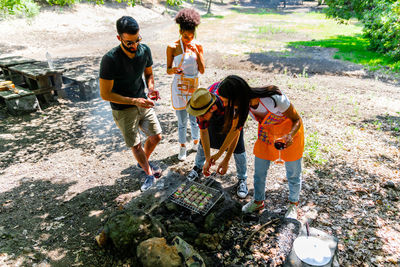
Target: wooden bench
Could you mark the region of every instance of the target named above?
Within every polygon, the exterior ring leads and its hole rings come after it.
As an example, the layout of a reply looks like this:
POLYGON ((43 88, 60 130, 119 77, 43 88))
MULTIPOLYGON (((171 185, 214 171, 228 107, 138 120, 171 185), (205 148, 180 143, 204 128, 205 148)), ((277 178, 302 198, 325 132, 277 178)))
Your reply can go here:
POLYGON ((39 104, 34 92, 28 89, 16 85, 14 90, 0 91, 0 97, 1 101, 5 103, 9 112, 14 115, 19 115, 25 113, 34 112, 39 108, 39 104))
POLYGON ((25 96, 34 95, 34 94, 35 93, 28 89, 20 87, 21 86, 16 86, 15 90, 0 91, 0 97, 4 99, 5 100, 9 100, 17 98, 20 98, 25 96))

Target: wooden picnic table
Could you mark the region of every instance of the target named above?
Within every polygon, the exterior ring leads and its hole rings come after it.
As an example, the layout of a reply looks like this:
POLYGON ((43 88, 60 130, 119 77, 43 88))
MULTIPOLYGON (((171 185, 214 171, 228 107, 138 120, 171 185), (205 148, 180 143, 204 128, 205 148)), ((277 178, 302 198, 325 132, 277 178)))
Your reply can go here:
POLYGON ((16 102, 12 99, 23 98, 28 99, 37 97, 42 107, 44 107, 54 100, 54 96, 63 97, 66 95, 62 89, 62 77, 63 69, 50 69, 47 62, 43 62, 18 56, 11 57, 0 58, 0 67, 3 71, 5 80, 11 80, 18 88, 18 94, 13 94, 12 91, 6 91, 0 94, 0 98, 4 99, 6 103, 10 104, 16 102), (34 95, 31 97, 26 97, 29 95, 34 95))
POLYGON ((40 96, 38 99, 45 104, 53 100, 53 93, 61 97, 64 97, 64 93, 61 89, 62 85, 62 77, 63 69, 52 69, 48 68, 47 62, 34 61, 29 63, 19 64, 12 66, 8 67, 9 71, 14 77, 18 75, 23 79, 16 79, 12 81, 16 84, 25 87, 32 91, 37 95, 40 96))
POLYGON ((31 63, 36 61, 37 60, 22 57, 20 56, 14 56, 10 57, 0 58, 0 67, 3 68, 4 68, 20 64, 31 63))
POLYGON ((35 62, 36 60, 31 59, 22 57, 20 56, 12 56, 14 57, 10 57, 0 58, 0 67, 3 71, 4 77, 7 80, 11 80, 15 83, 19 83, 23 82, 23 77, 17 74, 13 74, 9 69, 11 67, 17 65, 31 63, 35 62))

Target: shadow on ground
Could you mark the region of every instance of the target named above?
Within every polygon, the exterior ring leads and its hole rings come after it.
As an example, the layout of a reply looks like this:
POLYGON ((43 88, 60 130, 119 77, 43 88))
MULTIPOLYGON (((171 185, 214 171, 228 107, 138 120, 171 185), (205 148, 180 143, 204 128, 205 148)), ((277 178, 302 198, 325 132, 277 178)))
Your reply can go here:
POLYGON ((36 162, 48 156, 53 153, 78 148, 87 153, 93 153, 95 149, 100 149, 99 157, 109 157, 112 153, 121 151, 125 149, 125 144, 120 140, 123 140, 120 132, 115 125, 112 118, 111 109, 108 103, 99 99, 94 99, 90 101, 74 103, 69 102, 57 103, 51 109, 47 109, 46 112, 38 112, 18 117, 8 117, 1 122, 0 127, 0 152, 2 155, 2 160, 0 164, 0 168, 4 168, 14 163, 25 162, 36 162))

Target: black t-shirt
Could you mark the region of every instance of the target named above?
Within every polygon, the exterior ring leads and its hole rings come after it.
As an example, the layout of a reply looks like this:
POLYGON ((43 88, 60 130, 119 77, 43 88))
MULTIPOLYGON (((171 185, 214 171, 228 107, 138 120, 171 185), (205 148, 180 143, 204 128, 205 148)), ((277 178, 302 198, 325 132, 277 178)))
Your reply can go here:
MULTIPOLYGON (((112 91, 113 92, 123 96, 135 98, 147 98, 144 90, 145 88, 145 84, 142 76, 144 72, 145 68, 152 66, 153 62, 150 48, 144 44, 139 44, 134 58, 130 58, 125 54, 120 46, 115 47, 105 54, 102 59, 100 65, 100 78, 107 80, 114 80, 112 91)), ((112 109, 117 110, 125 109, 134 106, 132 105, 119 104, 110 102, 112 109)))

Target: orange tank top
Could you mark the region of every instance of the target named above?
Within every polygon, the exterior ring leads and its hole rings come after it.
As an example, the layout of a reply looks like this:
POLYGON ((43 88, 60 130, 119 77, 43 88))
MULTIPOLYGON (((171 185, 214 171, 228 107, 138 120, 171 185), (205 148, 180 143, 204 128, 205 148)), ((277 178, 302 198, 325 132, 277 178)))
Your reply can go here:
MULTIPOLYGON (((259 122, 258 129, 258 138, 254 146, 253 152, 256 157, 266 160, 275 161, 279 156, 279 152, 274 146, 274 139, 281 137, 289 133, 292 127, 293 123, 290 119, 285 116, 279 116, 275 114, 268 110, 267 114, 261 122, 259 122)), ((288 147, 282 150, 281 151, 281 158, 285 161, 295 161, 301 158, 304 150, 304 132, 303 125, 302 123, 296 135, 293 138, 293 143, 288 147)))

